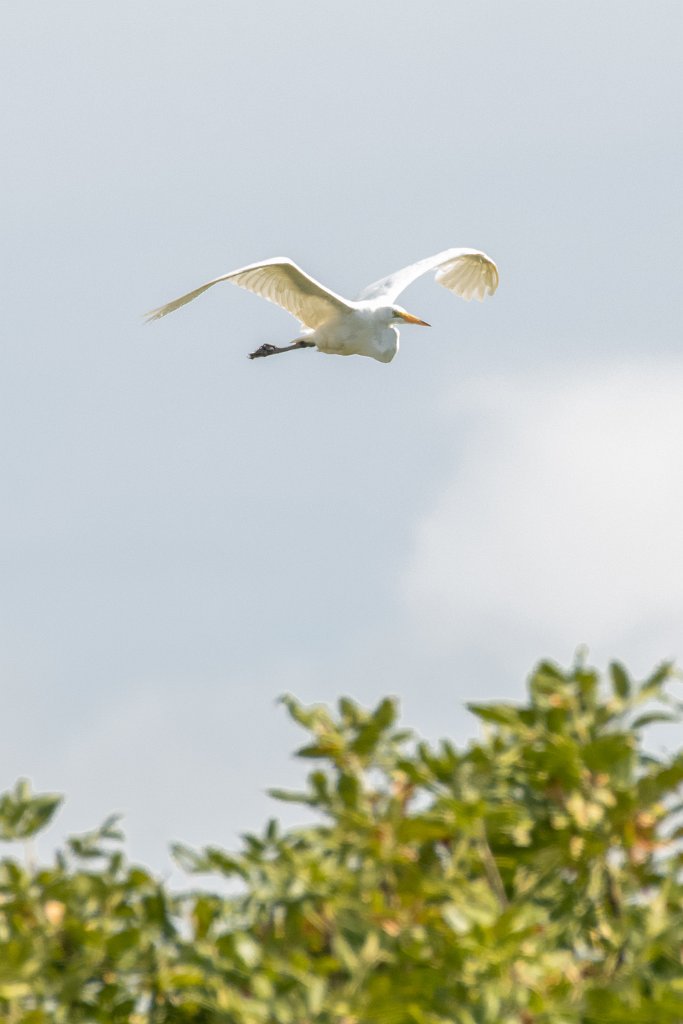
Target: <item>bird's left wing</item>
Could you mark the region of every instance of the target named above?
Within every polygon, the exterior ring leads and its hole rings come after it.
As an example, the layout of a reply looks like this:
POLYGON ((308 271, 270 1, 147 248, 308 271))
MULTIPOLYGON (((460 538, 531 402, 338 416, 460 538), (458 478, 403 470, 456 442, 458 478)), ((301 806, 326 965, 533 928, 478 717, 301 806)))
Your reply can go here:
POLYGON ((473 298, 483 301, 486 294, 493 295, 498 285, 499 279, 497 266, 486 254, 478 250, 463 248, 452 248, 422 260, 404 268, 372 284, 364 289, 359 297, 363 300, 381 298, 389 303, 393 303, 400 293, 419 277, 432 270, 436 271, 435 277, 437 282, 468 301, 473 298))
POLYGON ((323 286, 307 274, 291 260, 285 257, 277 257, 232 271, 204 284, 192 291, 146 314, 147 322, 158 319, 174 311, 192 300, 217 283, 229 281, 255 293, 285 309, 298 319, 303 326, 316 329, 340 312, 347 312, 353 308, 352 304, 323 286))

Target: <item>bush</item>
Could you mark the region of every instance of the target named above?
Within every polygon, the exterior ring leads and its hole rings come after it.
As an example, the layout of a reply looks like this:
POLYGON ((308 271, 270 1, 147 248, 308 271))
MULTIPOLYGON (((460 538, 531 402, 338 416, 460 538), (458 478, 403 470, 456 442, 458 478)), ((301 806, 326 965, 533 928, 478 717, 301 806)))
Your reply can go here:
MULTIPOLYGON (((91 834, 69 839, 50 867, 8 858, 0 863, 0 1016, 11 1024, 77 1024, 81 1022, 230 1022, 236 1024, 451 1024, 602 1024, 606 1022, 678 1024, 683 1020, 683 889, 679 792, 683 778, 683 751, 662 759, 647 754, 642 733, 653 722, 678 718, 681 706, 668 694, 669 665, 637 686, 617 663, 604 681, 580 662, 566 674, 544 662, 532 673, 527 704, 469 705, 484 725, 484 737, 460 751, 446 740, 434 748, 398 726, 396 702, 386 698, 371 712, 344 698, 335 711, 285 698, 284 705, 310 736, 297 755, 314 764, 303 793, 271 792, 276 799, 299 802, 316 811, 317 823, 283 832, 273 819, 260 835, 245 835, 242 850, 172 848, 183 869, 237 880, 233 893, 170 892, 159 878, 125 859, 115 818, 91 834)), ((25 840, 46 825, 60 803, 55 795, 33 796, 24 781, 0 801, 0 839, 25 840)))

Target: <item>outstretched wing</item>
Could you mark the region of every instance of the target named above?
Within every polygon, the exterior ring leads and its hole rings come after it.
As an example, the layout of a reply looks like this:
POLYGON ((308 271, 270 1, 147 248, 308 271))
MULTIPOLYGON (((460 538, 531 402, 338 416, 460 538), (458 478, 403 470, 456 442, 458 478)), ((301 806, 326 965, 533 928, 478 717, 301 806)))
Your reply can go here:
POLYGON ((337 314, 351 310, 353 305, 324 287, 286 257, 278 257, 247 266, 221 276, 170 302, 148 313, 145 318, 147 322, 158 319, 174 311, 192 300, 217 283, 229 281, 255 293, 285 309, 299 320, 305 327, 316 329, 337 314))
POLYGON ((436 271, 435 278, 437 282, 468 301, 473 298, 483 301, 486 294, 493 295, 498 285, 499 279, 497 265, 484 253, 474 249, 460 248, 452 248, 422 260, 400 270, 372 284, 364 289, 359 298, 363 300, 383 298, 388 304, 394 302, 400 293, 419 277, 432 270, 436 271))

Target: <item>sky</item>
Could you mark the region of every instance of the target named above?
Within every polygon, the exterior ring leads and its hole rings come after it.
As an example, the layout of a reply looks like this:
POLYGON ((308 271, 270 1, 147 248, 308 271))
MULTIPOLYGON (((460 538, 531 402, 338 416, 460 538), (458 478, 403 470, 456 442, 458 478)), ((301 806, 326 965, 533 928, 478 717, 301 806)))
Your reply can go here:
POLYGON ((251 2, 7 0, 0 43, 2 361, 0 380, 0 667, 4 699, 0 789, 21 776, 68 799, 47 840, 92 827, 111 811, 122 812, 132 856, 166 872, 170 840, 226 845, 282 809, 266 797, 267 786, 299 786, 305 770, 291 756, 302 737, 275 702, 286 691, 309 703, 350 695, 367 705, 390 693, 400 698, 404 723, 425 736, 467 742, 478 728, 463 706, 469 700, 523 700, 528 673, 542 657, 569 665, 582 645, 600 668, 615 656, 642 676, 664 659, 683 657, 683 400, 681 206, 683 102, 679 83, 683 12, 679 0, 371 2, 251 2), (423 277, 400 300, 433 327, 401 331, 401 351, 391 365, 306 351, 251 363, 245 355, 264 342, 285 344, 299 333, 292 317, 252 295, 224 284, 162 321, 143 327, 141 314, 221 273, 274 255, 288 255, 333 290, 350 297, 382 275, 450 246, 482 248, 498 262, 501 284, 494 299, 468 305, 423 277))

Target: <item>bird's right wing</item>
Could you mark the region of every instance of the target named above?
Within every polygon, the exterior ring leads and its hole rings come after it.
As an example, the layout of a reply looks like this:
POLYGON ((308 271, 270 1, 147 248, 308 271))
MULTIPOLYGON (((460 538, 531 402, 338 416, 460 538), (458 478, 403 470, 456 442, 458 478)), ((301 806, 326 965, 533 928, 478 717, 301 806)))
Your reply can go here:
POLYGON ((316 329, 339 313, 350 311, 354 306, 325 287, 308 275, 292 261, 285 257, 278 257, 247 266, 223 275, 168 303, 146 314, 146 322, 158 319, 174 311, 192 300, 217 283, 229 281, 255 293, 286 310, 299 320, 304 327, 316 329))
POLYGON ((463 248, 452 248, 403 268, 365 288, 359 297, 364 300, 380 298, 389 303, 394 302, 400 293, 419 277, 432 270, 436 271, 435 277, 437 282, 466 300, 476 298, 482 302, 486 294, 493 295, 498 285, 499 277, 496 265, 486 254, 478 250, 463 248))

